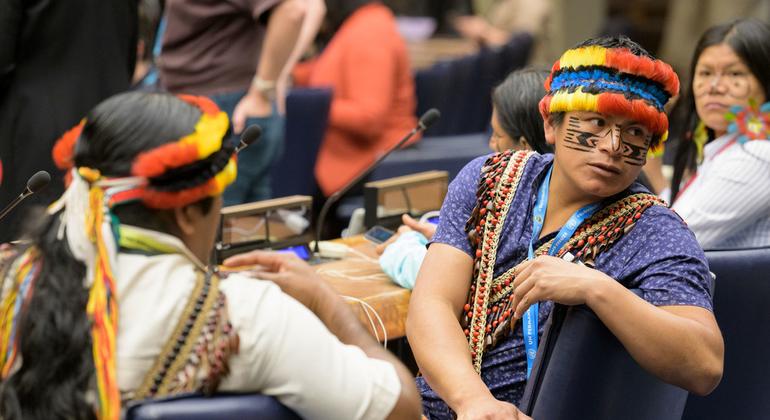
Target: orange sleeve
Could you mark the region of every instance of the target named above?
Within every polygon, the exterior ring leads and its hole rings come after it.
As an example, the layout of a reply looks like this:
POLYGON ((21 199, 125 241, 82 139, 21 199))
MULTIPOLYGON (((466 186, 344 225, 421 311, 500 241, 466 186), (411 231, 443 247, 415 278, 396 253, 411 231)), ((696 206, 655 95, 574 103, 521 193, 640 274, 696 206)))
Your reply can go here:
POLYGON ((309 86, 310 78, 317 60, 318 59, 311 59, 296 64, 292 70, 292 77, 294 85, 300 87, 309 86))
POLYGON ((344 96, 335 93, 330 110, 330 124, 338 128, 359 136, 375 140, 384 128, 386 116, 396 94, 399 55, 394 34, 387 30, 381 30, 371 27, 366 33, 348 33, 350 39, 345 42, 345 55, 342 61, 343 68, 339 70, 344 74, 344 96))

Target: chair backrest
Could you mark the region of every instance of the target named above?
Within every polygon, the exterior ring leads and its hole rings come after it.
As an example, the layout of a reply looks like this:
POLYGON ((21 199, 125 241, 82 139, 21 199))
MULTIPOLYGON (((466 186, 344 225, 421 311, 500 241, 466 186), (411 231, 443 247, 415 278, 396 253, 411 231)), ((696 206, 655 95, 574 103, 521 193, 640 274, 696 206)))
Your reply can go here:
POLYGON ((286 99, 285 148, 281 158, 271 167, 272 196, 277 197, 296 195, 308 195, 313 196, 317 187, 314 172, 317 155, 327 127, 332 91, 328 88, 292 89, 286 99))
POLYGON ((555 305, 542 339, 535 364, 519 407, 524 412, 537 420, 620 419, 629 420, 640 419, 680 419, 688 395, 685 390, 662 382, 639 366, 616 338, 596 316, 591 310, 584 306, 570 307, 555 305))
POLYGON ((525 65, 529 57, 533 42, 532 37, 526 34, 517 34, 505 45, 492 49, 485 49, 475 54, 446 61, 441 61, 426 69, 422 69, 415 74, 415 88, 417 100, 417 116, 432 108, 438 108, 442 113, 442 118, 425 132, 425 136, 442 136, 482 132, 487 128, 491 114, 491 93, 494 86, 499 83, 512 71, 525 65))
MULTIPOLYGON (((416 72, 415 77, 415 89, 417 104, 416 110, 418 117, 422 115, 428 110, 435 107, 443 113, 452 107, 452 95, 448 88, 452 75, 453 65, 451 61, 440 61, 429 67, 416 72)), ((434 136, 443 134, 448 131, 447 117, 443 117, 426 130, 425 136, 434 136)))
POLYGON ((717 277, 714 298, 714 313, 723 335, 725 346, 724 371, 722 381, 712 394, 705 397, 689 396, 683 419, 755 419, 766 418, 770 412, 770 400, 766 396, 770 387, 770 310, 767 305, 770 301, 770 248, 706 251, 710 269, 717 277))
POLYGON ((205 397, 198 395, 188 395, 156 400, 143 401, 131 403, 127 408, 125 420, 202 420, 206 419, 235 420, 267 419, 276 420, 297 420, 302 419, 296 414, 273 397, 257 394, 223 394, 210 397, 205 397))
POLYGON ((502 82, 512 71, 522 68, 527 64, 533 45, 533 37, 527 33, 520 33, 512 36, 506 44, 492 49, 484 49, 479 52, 479 78, 478 85, 474 87, 476 106, 471 110, 466 118, 470 120, 475 132, 485 131, 489 126, 492 110, 491 95, 495 87, 502 82))

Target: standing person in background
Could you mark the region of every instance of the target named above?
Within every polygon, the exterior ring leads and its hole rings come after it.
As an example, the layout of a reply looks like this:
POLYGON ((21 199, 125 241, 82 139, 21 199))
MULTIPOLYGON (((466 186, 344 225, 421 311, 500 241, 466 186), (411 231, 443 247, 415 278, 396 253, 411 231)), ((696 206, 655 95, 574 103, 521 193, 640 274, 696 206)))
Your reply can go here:
POLYGON ((316 178, 323 194, 328 196, 345 185, 376 159, 381 152, 396 143, 418 123, 415 116, 416 102, 413 78, 404 41, 399 35, 392 11, 376 0, 326 0, 327 14, 321 36, 322 51, 318 57, 298 65, 293 73, 297 86, 331 86, 333 91, 327 131, 320 149, 315 170, 316 178))
POLYGON ((0 222, 0 243, 16 239, 20 231, 21 216, 34 204, 47 204, 63 191, 62 179, 50 156, 55 141, 61 133, 76 124, 89 109, 105 98, 129 88, 136 60, 137 0, 120 0, 97 2, 81 0, 59 1, 46 0, 31 2, 20 0, 0 0, 0 158, 5 166, 3 184, 0 188, 0 206, 4 206, 23 191, 29 176, 40 170, 46 170, 55 178, 44 191, 29 198, 0 222))
POLYGON ((258 124, 264 129, 261 140, 240 154, 241 171, 237 180, 224 194, 225 206, 270 198, 270 164, 280 156, 283 147, 283 103, 289 70, 313 39, 324 15, 323 0, 242 0, 231 2, 215 2, 200 0, 168 0, 166 4, 167 25, 160 60, 161 82, 166 89, 175 93, 191 93, 209 96, 232 118, 234 135, 232 141, 237 142, 237 136, 247 125, 258 124))
MULTIPOLYGON (((702 36, 695 50, 691 65, 692 81, 677 112, 679 146, 676 152, 671 190, 672 206, 688 224, 702 246, 707 249, 770 246, 770 156, 770 143, 766 124, 746 143, 738 132, 729 132, 727 114, 734 107, 759 109, 760 105, 770 100, 770 25, 755 19, 744 19, 710 28, 702 36)), ((747 127, 746 122, 736 121, 740 125, 747 127)))
POLYGON ((473 2, 475 15, 459 16, 454 21, 454 28, 464 37, 473 40, 484 46, 498 46, 506 43, 514 32, 527 32, 536 37, 542 35, 551 7, 550 0, 537 0, 533 1, 515 0, 476 0, 473 2))

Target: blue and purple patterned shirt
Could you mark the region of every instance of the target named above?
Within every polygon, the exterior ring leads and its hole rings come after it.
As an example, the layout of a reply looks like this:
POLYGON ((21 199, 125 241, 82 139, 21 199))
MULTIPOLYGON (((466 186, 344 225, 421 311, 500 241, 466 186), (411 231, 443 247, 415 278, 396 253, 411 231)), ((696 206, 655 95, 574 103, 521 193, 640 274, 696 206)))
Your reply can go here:
MULTIPOLYGON (((652 206, 643 213, 634 228, 596 259, 594 267, 631 289, 638 289, 645 300, 657 306, 686 305, 712 309, 711 279, 705 257, 693 234, 675 213, 663 206, 652 206)), ((553 155, 532 155, 526 166, 502 229, 495 269, 496 277, 526 259, 529 242, 532 235, 532 212, 538 188, 553 160, 553 155)), ((471 247, 465 231, 465 225, 476 203, 476 191, 481 175, 481 169, 488 156, 482 156, 472 161, 464 167, 451 184, 441 210, 441 219, 433 241, 453 246, 471 256, 471 247)), ((485 351, 481 371, 481 377, 497 399, 518 404, 526 383, 526 359, 520 321, 512 333, 495 347, 485 351)), ((431 419, 453 418, 451 411, 426 382, 422 376, 416 381, 423 398, 424 413, 431 419)), ((541 302, 539 309, 539 334, 543 333, 543 327, 552 307, 552 302, 541 302)), ((636 182, 623 195, 649 191, 636 182)), ((557 232, 551 232, 535 243, 535 248, 553 238, 557 232)))

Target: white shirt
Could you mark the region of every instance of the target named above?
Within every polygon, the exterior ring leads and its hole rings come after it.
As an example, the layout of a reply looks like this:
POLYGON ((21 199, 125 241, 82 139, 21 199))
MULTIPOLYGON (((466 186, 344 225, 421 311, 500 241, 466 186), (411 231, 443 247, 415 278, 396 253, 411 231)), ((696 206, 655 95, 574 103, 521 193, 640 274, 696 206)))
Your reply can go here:
POLYGON ((770 140, 756 140, 741 144, 733 141, 735 135, 729 134, 718 138, 705 145, 703 162, 698 168, 695 178, 674 203, 673 208, 685 221, 693 232, 704 249, 733 249, 770 246, 770 140))
MULTIPOLYGON (((304 418, 317 419, 383 419, 391 412, 400 394, 401 386, 394 367, 385 361, 369 358, 360 348, 341 343, 310 310, 283 292, 274 283, 232 274, 220 283, 220 288, 226 296, 230 320, 239 336, 239 352, 230 358, 230 373, 220 384, 219 391, 257 392, 275 397, 304 418)), ((119 302, 119 328, 117 340, 117 374, 120 391, 129 391, 137 389, 176 326, 195 284, 195 264, 181 253, 152 256, 119 253, 116 272, 119 302)), ((164 235, 164 241, 175 241, 183 247, 177 239, 164 235)))

